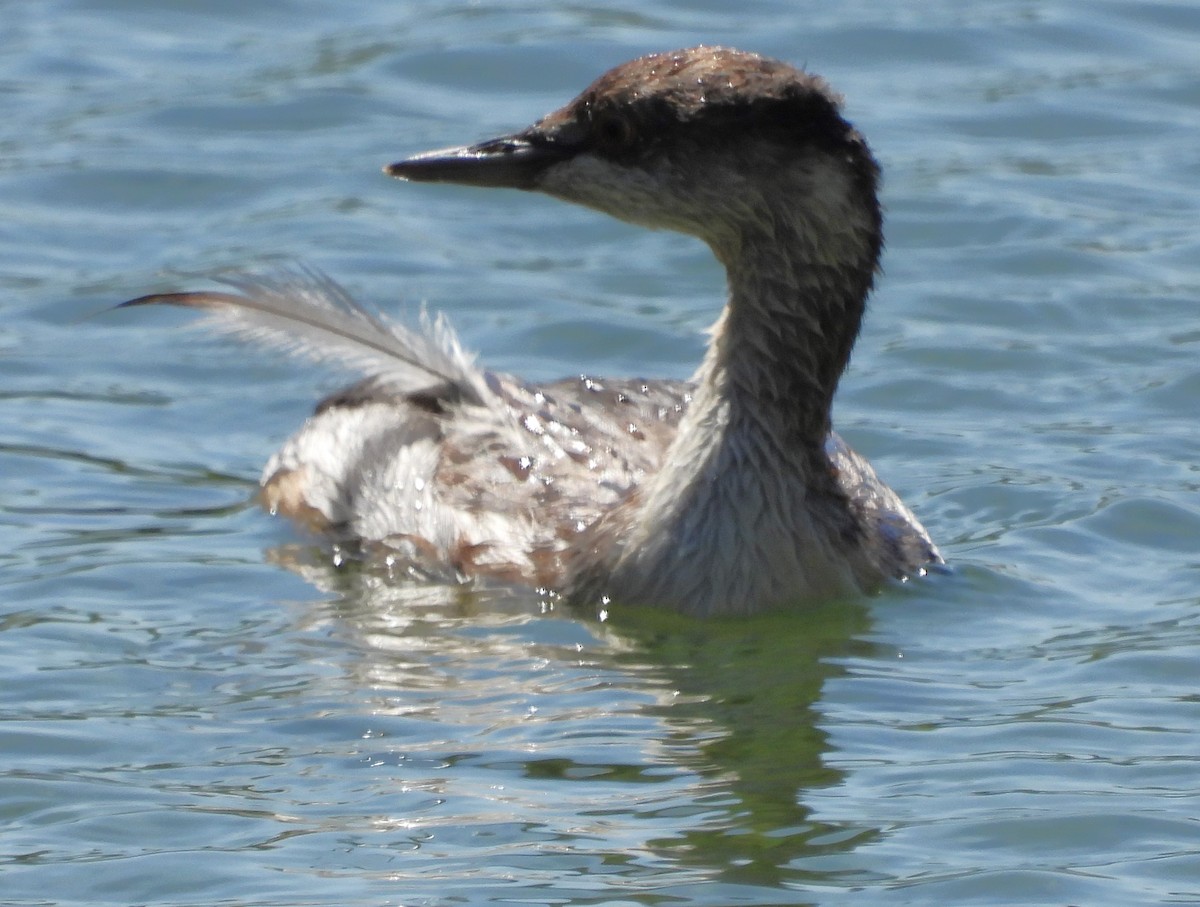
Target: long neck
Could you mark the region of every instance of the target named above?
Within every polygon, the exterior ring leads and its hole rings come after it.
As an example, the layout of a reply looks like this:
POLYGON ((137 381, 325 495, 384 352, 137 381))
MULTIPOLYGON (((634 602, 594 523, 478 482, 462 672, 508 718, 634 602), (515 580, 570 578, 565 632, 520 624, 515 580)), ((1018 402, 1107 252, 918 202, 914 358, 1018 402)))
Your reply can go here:
POLYGON ((774 218, 770 230, 741 236, 737 245, 716 250, 728 269, 729 302, 713 330, 713 340, 696 378, 698 385, 694 406, 725 409, 727 430, 767 437, 790 450, 821 451, 829 431, 832 399, 858 333, 878 254, 878 223, 870 218, 860 225, 844 225, 840 233, 824 225, 793 218, 774 218))
POLYGON ((859 329, 870 279, 842 269, 766 254, 756 246, 728 267, 730 300, 714 329, 713 342, 697 378, 730 407, 730 415, 740 430, 769 432, 791 445, 821 448, 829 431, 832 400, 859 329))
POLYGON ((878 251, 877 222, 874 229, 846 231, 832 244, 812 240, 829 236, 825 230, 798 229, 786 236, 776 228, 771 242, 739 241, 716 249, 729 274, 730 300, 713 330, 713 341, 698 372, 693 399, 660 468, 629 501, 602 520, 575 568, 574 591, 598 591, 625 598, 660 601, 696 614, 716 613, 739 601, 782 602, 795 596, 840 594, 857 588, 859 524, 824 453, 833 395, 858 330, 878 251))

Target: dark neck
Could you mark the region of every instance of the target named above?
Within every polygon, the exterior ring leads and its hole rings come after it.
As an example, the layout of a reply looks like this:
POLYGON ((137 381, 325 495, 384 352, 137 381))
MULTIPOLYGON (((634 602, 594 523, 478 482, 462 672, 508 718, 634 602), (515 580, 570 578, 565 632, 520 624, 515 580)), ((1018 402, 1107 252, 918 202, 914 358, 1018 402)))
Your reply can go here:
POLYGON ((840 258, 853 264, 817 264, 830 258, 826 249, 815 248, 800 234, 781 244, 778 232, 767 241, 741 243, 738 256, 727 262, 730 298, 702 371, 720 386, 714 390, 730 405, 731 424, 742 430, 762 429, 776 435, 782 443, 820 451, 830 428, 830 414, 833 397, 857 336, 873 276, 875 251, 870 242, 860 244, 857 255, 847 256, 844 247, 840 258))

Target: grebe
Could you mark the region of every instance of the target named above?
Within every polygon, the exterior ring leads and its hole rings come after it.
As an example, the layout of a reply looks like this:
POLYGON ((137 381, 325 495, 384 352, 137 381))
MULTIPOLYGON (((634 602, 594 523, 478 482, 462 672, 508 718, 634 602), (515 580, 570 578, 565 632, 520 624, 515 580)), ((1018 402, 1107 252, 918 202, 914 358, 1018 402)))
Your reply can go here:
POLYGON ((924 528, 867 463, 831 431, 831 402, 857 336, 883 244, 877 164, 862 136, 840 115, 841 102, 822 79, 775 60, 726 48, 698 47, 639 58, 604 73, 572 102, 517 133, 471 145, 423 153, 384 168, 403 180, 534 190, 648 227, 678 230, 704 240, 727 271, 729 295, 700 368, 689 382, 573 379, 538 385, 476 367, 443 320, 426 318, 417 329, 397 325, 358 305, 333 281, 308 269, 224 279, 230 291, 157 294, 124 305, 167 303, 209 309, 231 330, 358 368, 370 377, 320 402, 314 414, 269 461, 261 478, 264 505, 339 539, 352 539, 423 570, 447 569, 460 578, 488 578, 551 589, 581 603, 614 602, 666 607, 694 615, 749 614, 872 590, 887 579, 919 575, 943 560, 924 528))

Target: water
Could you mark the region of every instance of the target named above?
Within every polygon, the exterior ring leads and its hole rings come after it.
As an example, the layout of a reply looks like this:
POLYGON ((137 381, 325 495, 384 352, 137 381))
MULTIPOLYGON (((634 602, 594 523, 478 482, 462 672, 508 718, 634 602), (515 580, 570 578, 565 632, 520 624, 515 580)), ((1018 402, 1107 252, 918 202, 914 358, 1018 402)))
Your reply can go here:
POLYGON ((6 904, 300 905, 601 904, 1156 904, 1200 902, 1200 694, 1200 371, 1199 8, 1190 2, 760 3, 387 3, 360 10, 327 0, 153 4, 142 0, 0 3, 0 272, 4 317, 0 325, 0 901, 6 904), (490 364, 544 379, 570 373, 688 375, 720 299, 720 276, 704 249, 684 237, 644 232, 534 196, 392 183, 378 167, 407 153, 512 129, 559 104, 608 66, 641 53, 715 40, 809 64, 839 87, 886 169, 887 269, 838 403, 837 424, 915 508, 956 567, 955 575, 787 618, 705 623, 618 612, 607 622, 542 612, 533 596, 404 586, 373 570, 334 567, 330 554, 248 504, 265 456, 342 377, 188 331, 186 314, 136 311, 77 320, 134 294, 200 283, 186 274, 290 260, 312 262, 392 310, 444 309, 490 364))

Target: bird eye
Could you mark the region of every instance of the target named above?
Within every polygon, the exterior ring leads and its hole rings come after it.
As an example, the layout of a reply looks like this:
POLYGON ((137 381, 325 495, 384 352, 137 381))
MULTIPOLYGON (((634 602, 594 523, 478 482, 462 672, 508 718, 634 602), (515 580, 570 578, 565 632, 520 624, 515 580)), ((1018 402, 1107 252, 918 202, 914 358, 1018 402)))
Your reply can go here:
POLYGON ((618 152, 629 149, 636 141, 636 130, 632 121, 628 118, 610 110, 597 111, 593 116, 592 127, 593 134, 602 150, 610 152, 618 152))

